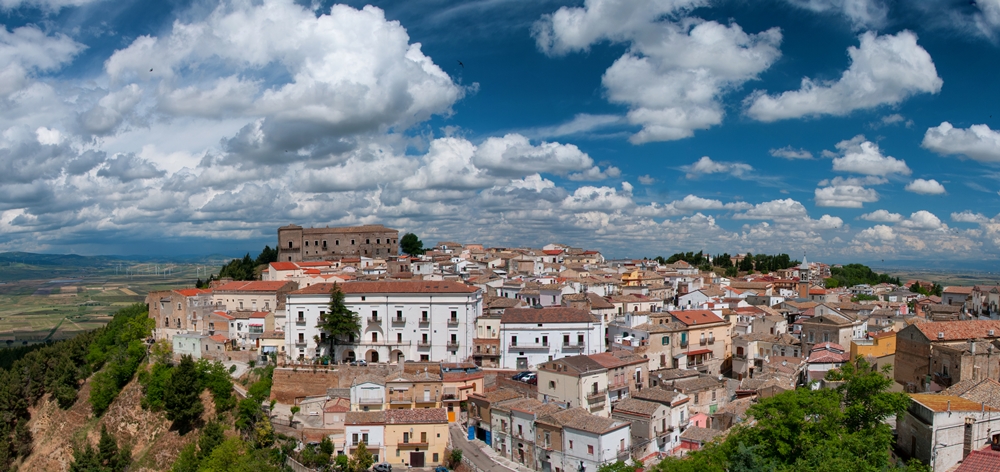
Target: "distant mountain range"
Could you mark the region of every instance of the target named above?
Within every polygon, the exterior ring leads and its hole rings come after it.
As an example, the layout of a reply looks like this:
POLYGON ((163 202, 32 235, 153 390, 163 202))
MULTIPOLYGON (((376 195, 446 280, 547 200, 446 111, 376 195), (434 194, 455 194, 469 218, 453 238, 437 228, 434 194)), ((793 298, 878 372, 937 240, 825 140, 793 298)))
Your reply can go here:
POLYGON ((145 263, 158 262, 189 263, 198 263, 213 264, 243 256, 239 255, 228 256, 219 254, 205 255, 147 256, 118 256, 110 255, 84 256, 73 254, 44 254, 24 252, 2 252, 0 256, 0 266, 12 263, 19 263, 37 266, 67 266, 90 267, 104 267, 123 262, 141 262, 145 263))

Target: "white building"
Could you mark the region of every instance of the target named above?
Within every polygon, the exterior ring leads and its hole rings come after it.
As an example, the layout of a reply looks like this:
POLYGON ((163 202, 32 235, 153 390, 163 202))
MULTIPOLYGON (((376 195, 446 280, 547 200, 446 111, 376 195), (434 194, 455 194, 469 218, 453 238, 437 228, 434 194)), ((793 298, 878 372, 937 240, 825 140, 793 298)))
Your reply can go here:
POLYGON ((605 343, 601 321, 589 312, 578 309, 565 307, 547 307, 545 308, 509 308, 502 314, 500 327, 501 353, 500 364, 502 368, 524 370, 554 359, 583 354, 593 354, 605 351, 605 343))
POLYGON ((631 440, 630 423, 609 418, 583 415, 573 419, 563 425, 563 463, 561 469, 568 472, 572 471, 581 472, 596 472, 601 465, 613 463, 619 460, 628 461, 630 457, 631 440))
POLYGON ((1000 412, 992 407, 959 396, 932 394, 910 394, 912 400, 908 409, 898 421, 897 448, 912 458, 918 459, 936 471, 950 470, 965 458, 963 453, 966 448, 977 450, 990 441, 1000 426, 1000 412))
POLYGON ((359 444, 364 444, 376 463, 385 460, 385 452, 386 446, 384 434, 385 426, 384 412, 378 411, 361 411, 359 412, 348 412, 344 423, 345 433, 344 432, 345 442, 344 453, 350 456, 357 448, 359 444))
MULTIPOLYGON (((360 338, 351 337, 338 340, 333 361, 364 359, 369 362, 402 362, 406 360, 416 360, 438 362, 460 362, 471 358, 472 340, 475 336, 475 321, 483 310, 481 290, 461 283, 449 281, 401 281, 397 282, 352 282, 338 285, 345 296, 345 304, 352 311, 357 313, 361 321, 360 338)), ((324 333, 317 327, 321 313, 327 312, 333 284, 317 284, 289 293, 287 299, 288 322, 285 329, 287 350, 293 357, 309 359, 328 355, 329 344, 324 333)))

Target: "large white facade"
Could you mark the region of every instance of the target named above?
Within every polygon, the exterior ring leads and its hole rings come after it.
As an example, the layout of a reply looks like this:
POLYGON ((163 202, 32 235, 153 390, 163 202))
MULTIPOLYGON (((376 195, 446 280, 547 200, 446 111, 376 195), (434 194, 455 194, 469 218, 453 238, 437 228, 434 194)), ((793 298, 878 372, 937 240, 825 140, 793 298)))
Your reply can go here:
POLYGON ((551 308, 508 308, 502 316, 500 328, 501 350, 500 367, 507 369, 532 369, 539 364, 555 359, 577 355, 593 354, 605 351, 602 323, 588 312, 565 307, 551 308))
MULTIPOLYGON (((357 312, 361 322, 360 338, 339 341, 335 349, 334 361, 353 359, 363 359, 369 362, 402 362, 406 360, 423 360, 435 362, 460 362, 471 358, 472 340, 475 336, 475 321, 482 313, 482 293, 477 289, 457 282, 435 281, 408 281, 404 282, 352 282, 338 285, 345 295, 345 304, 352 311, 357 312)), ((329 344, 317 326, 321 312, 327 312, 333 284, 317 284, 289 294, 287 300, 287 325, 285 329, 287 349, 293 358, 311 359, 328 355, 329 344)))

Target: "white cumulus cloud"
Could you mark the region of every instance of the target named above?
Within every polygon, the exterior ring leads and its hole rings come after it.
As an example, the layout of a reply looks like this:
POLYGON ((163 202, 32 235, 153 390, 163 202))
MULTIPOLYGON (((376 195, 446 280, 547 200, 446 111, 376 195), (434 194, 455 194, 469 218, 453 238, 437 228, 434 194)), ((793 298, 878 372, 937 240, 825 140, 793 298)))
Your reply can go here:
POLYGON ((697 161, 690 165, 681 167, 687 172, 687 178, 692 179, 702 175, 723 173, 728 174, 734 177, 742 178, 753 171, 752 166, 743 163, 733 162, 724 162, 714 161, 707 156, 703 156, 697 161))
POLYGON ((961 212, 953 212, 950 216, 952 221, 966 223, 985 223, 989 221, 989 219, 980 213, 976 213, 969 210, 965 210, 961 212))
POLYGON ((884 25, 889 9, 887 4, 880 0, 786 0, 791 4, 797 7, 817 12, 841 14, 847 18, 855 29, 878 28, 884 25))
POLYGON ((610 101, 628 105, 628 121, 643 128, 630 139, 634 143, 675 140, 692 136, 695 130, 706 129, 722 122, 724 111, 720 100, 723 95, 766 70, 780 57, 779 47, 782 37, 778 27, 757 33, 747 33, 736 23, 725 24, 683 16, 691 9, 708 3, 702 0, 587 0, 582 7, 562 7, 554 13, 544 16, 534 25, 533 33, 540 50, 549 55, 559 55, 586 50, 593 44, 604 41, 628 44, 628 49, 604 74, 602 81, 610 101))
POLYGON ((861 208, 864 203, 869 203, 878 201, 879 195, 874 189, 870 189, 854 185, 835 185, 827 187, 815 188, 814 197, 817 206, 824 207, 861 208))
POLYGON ((872 108, 882 105, 897 104, 917 93, 936 93, 940 91, 943 82, 938 76, 931 56, 917 44, 917 36, 909 31, 902 31, 894 35, 879 36, 871 31, 859 36, 860 46, 847 48, 852 64, 837 81, 816 81, 804 77, 799 90, 784 92, 778 95, 755 94, 747 99, 748 106, 747 113, 752 118, 767 122, 800 117, 826 115, 843 116, 855 110, 872 108))
POLYGON ((877 144, 866 140, 860 135, 851 140, 843 141, 837 144, 837 148, 843 152, 843 156, 833 159, 833 167, 834 171, 847 172, 877 176, 884 176, 896 173, 904 175, 909 175, 911 171, 903 160, 884 155, 877 144))
POLYGON ((864 220, 877 222, 890 223, 897 223, 903 220, 903 215, 896 213, 892 213, 884 209, 880 209, 869 213, 861 215, 859 218, 864 220))
POLYGON ((803 149, 796 149, 789 145, 782 148, 772 149, 769 151, 772 156, 788 159, 813 159, 813 154, 807 150, 803 149))
POLYGON ((927 130, 922 142, 923 147, 942 155, 958 155, 965 156, 978 161, 987 162, 1000 162, 1000 132, 992 130, 986 124, 973 125, 966 129, 956 128, 947 121, 936 127, 932 127, 927 130))
POLYGON ((906 228, 921 230, 934 230, 948 228, 936 215, 925 210, 919 210, 919 211, 912 213, 908 219, 902 221, 900 225, 906 228))
POLYGON ((944 186, 932 178, 928 180, 922 179, 916 179, 905 186, 905 190, 915 193, 927 195, 938 195, 946 193, 944 186))

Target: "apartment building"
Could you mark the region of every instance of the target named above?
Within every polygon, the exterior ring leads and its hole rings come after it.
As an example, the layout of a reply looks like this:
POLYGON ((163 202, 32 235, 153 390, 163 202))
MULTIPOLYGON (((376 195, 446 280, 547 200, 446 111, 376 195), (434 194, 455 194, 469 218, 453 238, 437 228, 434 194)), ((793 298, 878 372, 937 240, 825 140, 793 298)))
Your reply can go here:
POLYGON ((509 308, 502 314, 500 328, 500 340, 501 346, 500 367, 508 369, 528 369, 551 360, 574 355, 591 354, 606 351, 601 321, 587 311, 566 307, 547 307, 545 308, 509 308))

